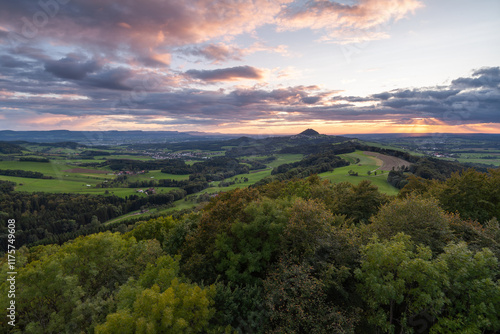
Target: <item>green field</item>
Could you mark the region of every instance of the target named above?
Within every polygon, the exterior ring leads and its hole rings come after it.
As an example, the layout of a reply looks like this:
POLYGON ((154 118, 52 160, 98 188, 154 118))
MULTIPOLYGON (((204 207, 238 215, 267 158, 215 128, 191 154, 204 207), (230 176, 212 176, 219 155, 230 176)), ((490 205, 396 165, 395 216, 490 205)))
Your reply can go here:
MULTIPOLYGON (((50 163, 30 162, 8 161, 0 161, 0 169, 17 169, 40 172, 47 176, 51 176, 55 179, 40 179, 8 176, 0 175, 0 180, 5 180, 17 183, 16 191, 37 192, 62 193, 97 194, 103 194, 107 193, 116 195, 122 197, 137 194, 136 189, 130 188, 96 188, 96 185, 108 180, 115 178, 115 175, 89 173, 87 172, 68 172, 69 169, 77 168, 78 166, 67 165, 62 161, 51 161, 50 163)), ((149 173, 134 176, 130 176, 130 180, 148 180, 152 177, 156 179, 173 179, 178 180, 187 179, 189 175, 175 175, 162 173, 159 171, 153 171, 149 173)), ((177 188, 165 187, 155 187, 158 192, 170 191, 177 188)))
POLYGON ((94 156, 94 158, 101 160, 107 160, 118 159, 137 160, 142 160, 144 161, 153 160, 153 158, 149 156, 143 155, 128 155, 124 154, 122 155, 118 155, 98 156, 94 156))
POLYGON ((391 195, 397 195, 399 190, 387 183, 388 172, 381 173, 378 169, 381 165, 381 161, 375 157, 369 156, 360 151, 355 152, 341 155, 340 156, 351 163, 351 165, 337 168, 332 171, 319 174, 321 178, 330 180, 335 183, 342 182, 349 182, 353 184, 358 184, 363 180, 368 180, 378 187, 379 191, 391 195), (351 176, 347 173, 351 170, 358 173, 358 176, 351 176), (354 164, 355 158, 359 159, 358 163, 354 164), (368 175, 368 171, 372 171, 371 175, 368 175), (377 175, 373 174, 376 169, 377 171, 377 175))
POLYGON ((303 154, 276 154, 277 159, 267 164, 268 166, 273 168, 283 164, 299 161, 303 158, 303 154))
POLYGON ((478 148, 477 153, 453 153, 459 156, 456 158, 441 158, 449 161, 457 161, 461 163, 475 163, 489 165, 500 166, 500 152, 496 150, 492 150, 480 151, 478 148), (486 156, 495 157, 493 158, 483 158, 486 156))
MULTIPOLYGON (((146 196, 136 192, 136 188, 95 188, 96 185, 102 182, 102 180, 91 178, 87 178, 81 174, 70 177, 66 177, 54 179, 42 179, 15 177, 0 175, 0 180, 5 180, 17 183, 15 189, 16 191, 37 192, 60 193, 94 194, 99 195, 107 194, 122 197, 129 196, 135 194, 146 196)), ((168 187, 155 187, 157 192, 165 192, 178 188, 168 187)))
MULTIPOLYGON (((17 183, 16 190, 30 192, 70 193, 89 194, 112 194, 122 197, 138 194, 134 188, 96 188, 96 185, 116 177, 115 175, 109 175, 113 171, 102 169, 109 173, 103 174, 90 173, 86 171, 74 172, 67 172, 71 169, 80 167, 74 164, 76 160, 60 159, 54 159, 49 163, 9 161, 0 161, 0 169, 19 169, 40 172, 47 176, 53 177, 55 179, 39 179, 4 176, 0 176, 0 180, 9 180, 17 183)), ((392 195, 397 194, 398 190, 386 183, 387 173, 369 176, 366 172, 376 170, 382 163, 379 159, 366 155, 359 151, 339 156, 350 162, 350 166, 337 168, 334 171, 320 174, 320 177, 336 182, 349 182, 356 184, 365 179, 369 180, 378 187, 380 191, 392 195), (358 176, 348 176, 349 169, 358 172, 358 176)), ((224 187, 219 187, 220 181, 212 182, 208 188, 197 194, 214 193, 247 187, 270 175, 273 168, 282 164, 296 162, 303 158, 303 154, 276 154, 277 159, 267 164, 268 168, 257 171, 253 171, 248 174, 242 174, 223 180, 229 182, 237 179, 237 183, 224 187), (243 182, 243 178, 248 178, 247 182, 243 182)), ((128 176, 128 181, 144 181, 165 179, 182 180, 187 180, 190 175, 177 175, 163 173, 159 170, 153 170, 143 174, 128 176)), ((181 209, 196 206, 190 199, 177 201, 175 207, 167 210, 181 209)), ((145 158, 145 156, 123 155, 110 157, 115 158, 132 158, 136 159, 145 158)), ((165 192, 176 188, 156 188, 158 192, 165 192)), ((243 157, 247 159, 260 160, 264 157, 243 157)), ((89 160, 80 160, 84 162, 92 162, 89 160)))
POLYGON ((152 170, 147 173, 130 176, 127 178, 132 181, 139 181, 150 180, 157 179, 155 180, 164 179, 181 180, 185 180, 189 179, 189 175, 185 174, 186 175, 179 175, 173 174, 163 173, 159 170, 152 170))
POLYGON ((64 173, 61 171, 69 169, 76 167, 66 164, 67 161, 59 160, 52 160, 49 163, 20 161, 0 161, 0 169, 22 170, 38 172, 43 173, 44 175, 56 177, 64 173))

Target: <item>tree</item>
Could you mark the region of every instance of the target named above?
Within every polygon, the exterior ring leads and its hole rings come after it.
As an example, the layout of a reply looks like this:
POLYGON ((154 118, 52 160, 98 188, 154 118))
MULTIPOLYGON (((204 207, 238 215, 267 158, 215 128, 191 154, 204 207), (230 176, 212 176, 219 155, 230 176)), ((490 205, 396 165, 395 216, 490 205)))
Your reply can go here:
POLYGON ((452 237, 449 227, 449 218, 439 206, 438 202, 431 198, 424 198, 417 196, 409 196, 406 198, 396 199, 382 207, 379 211, 372 219, 372 224, 367 228, 371 231, 377 233, 380 237, 388 239, 401 232, 411 236, 416 243, 421 243, 430 247, 435 252, 442 250, 446 243, 450 241, 452 237))
MULTIPOLYGON (((27 263, 22 268, 23 260, 19 264, 16 280, 16 310, 19 315, 18 327, 25 333, 62 333, 67 332, 76 333, 91 330, 116 306, 113 296, 115 290, 130 278, 137 278, 149 262, 155 262, 162 252, 159 243, 155 240, 137 242, 134 238, 125 238, 119 234, 106 232, 78 238, 61 246, 48 245, 32 248, 26 255, 27 263)), ((0 305, 8 303, 7 294, 1 294, 0 305)), ((5 288, 5 282, 0 287, 5 288)))
POLYGON ((499 273, 498 261, 489 249, 474 253, 464 242, 448 244, 439 256, 433 258, 431 250, 427 247, 414 244, 408 235, 400 233, 387 242, 373 238, 369 244, 362 248, 362 259, 360 268, 355 270, 355 275, 359 282, 358 290, 366 305, 366 315, 369 323, 387 332, 410 332, 412 327, 423 325, 414 319, 420 315, 426 315, 428 322, 423 326, 432 333, 477 333, 500 330, 500 320, 498 316, 500 309, 500 283, 497 278, 499 273))
POLYGON ((480 222, 484 222, 494 217, 500 217, 500 192, 498 188, 500 184, 500 168, 496 170, 490 170, 489 174, 479 172, 473 169, 469 169, 461 173, 453 173, 452 176, 438 186, 433 187, 430 191, 430 194, 439 200, 444 210, 451 212, 459 212, 462 218, 476 220, 480 222))
POLYGON ((251 219, 245 211, 247 205, 260 197, 258 191, 254 189, 237 189, 220 195, 213 199, 205 208, 195 230, 186 236, 186 240, 180 250, 183 264, 181 270, 185 275, 193 279, 199 279, 203 278, 203 281, 213 283, 217 278, 218 273, 215 269, 219 261, 213 256, 216 249, 216 241, 222 233, 231 234, 231 227, 235 221, 245 222, 251 219))
POLYGON ((208 329, 209 321, 215 312, 212 306, 216 287, 201 288, 195 284, 184 283, 177 277, 179 270, 178 258, 174 259, 169 256, 161 256, 155 263, 149 265, 137 281, 131 280, 121 288, 118 294, 118 311, 106 317, 106 322, 96 327, 96 333, 114 333, 118 334, 125 333, 163 333, 167 334, 188 333, 200 333, 208 329))
POLYGON ((431 329, 435 333, 481 333, 487 331, 496 332, 500 330, 500 286, 498 276, 500 272, 498 260, 488 248, 478 252, 471 251, 463 241, 457 244, 451 243, 445 248, 444 253, 439 255, 435 262, 446 268, 447 284, 444 289, 446 301, 441 313, 437 317, 436 325, 431 329))
POLYGON ((327 301, 326 288, 323 281, 314 276, 312 268, 305 263, 296 264, 283 258, 264 282, 265 294, 265 303, 270 312, 267 333, 354 333, 355 318, 350 317, 327 301))
POLYGON ((260 283, 269 264, 276 258, 280 245, 280 240, 286 224, 289 214, 287 208, 289 204, 287 200, 274 200, 265 199, 250 204, 244 209, 248 219, 244 221, 236 220, 232 225, 230 231, 219 234, 216 238, 214 255, 218 262, 216 266, 217 270, 221 273, 230 281, 238 283, 251 284, 260 283))
POLYGON ((434 266, 430 261, 432 254, 429 248, 414 245, 409 236, 400 233, 389 241, 381 242, 374 237, 369 244, 361 249, 362 256, 361 267, 355 270, 356 279, 360 282, 357 290, 366 304, 365 312, 368 322, 386 332, 392 333, 399 332, 407 332, 411 329, 408 320, 412 317, 424 311, 436 316, 445 303, 445 297, 442 290, 445 283, 444 264, 434 266))

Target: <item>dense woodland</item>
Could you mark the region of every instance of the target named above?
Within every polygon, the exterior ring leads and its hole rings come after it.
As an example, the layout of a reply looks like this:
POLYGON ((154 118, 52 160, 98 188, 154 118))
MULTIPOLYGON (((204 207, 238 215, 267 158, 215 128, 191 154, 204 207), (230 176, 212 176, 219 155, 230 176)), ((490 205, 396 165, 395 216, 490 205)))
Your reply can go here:
POLYGON ((50 176, 46 176, 42 173, 38 172, 28 171, 22 170, 0 169, 0 175, 12 176, 17 177, 33 178, 44 179, 52 179, 52 177, 50 176))
MULTIPOLYGON (((500 331, 500 269, 498 261, 500 254, 500 169, 482 172, 471 169, 453 173, 449 178, 432 180, 411 176, 397 198, 382 194, 367 180, 356 185, 324 181, 314 175, 305 179, 277 180, 255 187, 230 191, 213 198, 201 210, 175 218, 163 217, 131 224, 121 233, 104 232, 78 238, 62 245, 48 245, 19 249, 17 253, 16 301, 19 331, 25 333, 411 333, 494 333, 500 331)), ((7 265, 4 257, 0 281, 5 292, 7 265)), ((0 306, 5 309, 8 302, 6 294, 0 294, 0 306)), ((7 318, 3 316, 1 328, 7 328, 7 318)), ((48 197, 42 205, 51 205, 48 197)))
POLYGON ((16 144, 7 142, 0 141, 0 153, 7 154, 15 154, 22 153, 22 147, 16 144))
MULTIPOLYGON (((167 193, 156 194, 145 197, 134 195, 124 198, 113 196, 96 196, 90 195, 68 194, 37 193, 31 194, 13 191, 14 183, 0 181, 0 218, 5 219, 15 219, 18 223, 16 227, 16 245, 19 247, 26 244, 62 243, 75 237, 97 231, 101 228, 101 224, 111 219, 132 211, 138 210, 146 206, 168 205, 175 201, 183 198, 187 193, 182 190, 174 190, 167 193)), ((0 249, 3 253, 6 249, 7 235, 7 225, 2 225, 0 229, 0 249)))

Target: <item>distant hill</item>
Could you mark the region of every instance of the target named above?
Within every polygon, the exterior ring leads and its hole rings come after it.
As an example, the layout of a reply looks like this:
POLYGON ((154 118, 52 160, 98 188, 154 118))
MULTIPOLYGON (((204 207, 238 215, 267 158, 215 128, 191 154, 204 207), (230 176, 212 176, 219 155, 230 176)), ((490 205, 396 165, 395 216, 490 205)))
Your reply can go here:
POLYGON ((120 144, 127 143, 163 143, 189 141, 212 140, 223 140, 236 137, 237 135, 207 134, 197 133, 195 136, 185 132, 171 131, 77 131, 62 130, 42 131, 22 131, 0 130, 0 141, 7 141, 11 142, 20 141, 26 141, 40 143, 69 142, 93 146, 94 145, 120 144))
POLYGON ((300 133, 300 135, 311 136, 316 136, 321 135, 318 132, 312 129, 307 129, 300 133))

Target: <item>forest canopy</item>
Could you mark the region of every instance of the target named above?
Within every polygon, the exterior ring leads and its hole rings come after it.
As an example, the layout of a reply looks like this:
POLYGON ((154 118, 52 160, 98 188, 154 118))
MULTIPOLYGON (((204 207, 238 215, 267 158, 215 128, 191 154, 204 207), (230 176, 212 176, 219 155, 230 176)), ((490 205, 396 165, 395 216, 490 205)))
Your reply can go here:
MULTIPOLYGON (((131 224, 121 233, 104 232, 78 238, 60 245, 37 246, 18 250, 17 302, 19 315, 18 329, 25 333, 136 333, 140 332, 177 333, 370 333, 378 332, 493 333, 500 330, 500 272, 498 260, 500 255, 499 192, 500 173, 497 169, 485 173, 469 170, 442 181, 431 181, 413 177, 397 198, 384 195, 367 180, 355 185, 346 182, 333 184, 314 175, 307 178, 272 182, 252 188, 238 189, 215 196, 199 211, 177 217, 162 217, 131 224)), ((7 258, 3 257, 2 289, 6 288, 7 258)), ((8 296, 1 294, 0 305, 6 308, 8 296)))

